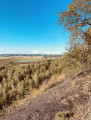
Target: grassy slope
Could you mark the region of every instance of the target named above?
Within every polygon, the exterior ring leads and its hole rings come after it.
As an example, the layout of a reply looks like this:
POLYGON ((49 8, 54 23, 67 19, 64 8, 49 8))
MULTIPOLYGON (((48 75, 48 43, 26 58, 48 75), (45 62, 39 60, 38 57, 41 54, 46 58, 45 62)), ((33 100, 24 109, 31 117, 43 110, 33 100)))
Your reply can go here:
POLYGON ((89 116, 90 114, 89 110, 91 110, 90 97, 89 95, 91 95, 90 93, 91 87, 91 76, 86 75, 87 74, 86 72, 84 77, 83 78, 81 74, 78 79, 77 77, 74 79, 68 79, 60 84, 52 88, 39 96, 34 98, 35 99, 29 100, 21 107, 16 112, 12 113, 8 116, 8 114, 6 118, 4 117, 3 116, 3 120, 20 120, 25 119, 30 120, 34 119, 39 120, 45 119, 50 120, 62 120, 60 119, 69 120, 79 120, 79 118, 83 120, 84 120, 88 117, 89 120, 90 120, 89 116))

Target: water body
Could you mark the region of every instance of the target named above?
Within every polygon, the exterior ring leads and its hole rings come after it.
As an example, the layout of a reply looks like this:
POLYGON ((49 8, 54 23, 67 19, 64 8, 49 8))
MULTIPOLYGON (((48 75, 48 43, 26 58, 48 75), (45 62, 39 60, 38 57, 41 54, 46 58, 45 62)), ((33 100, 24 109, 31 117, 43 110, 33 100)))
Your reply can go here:
POLYGON ((42 60, 20 60, 22 61, 17 61, 14 63, 23 63, 26 62, 24 63, 29 62, 37 62, 42 60))

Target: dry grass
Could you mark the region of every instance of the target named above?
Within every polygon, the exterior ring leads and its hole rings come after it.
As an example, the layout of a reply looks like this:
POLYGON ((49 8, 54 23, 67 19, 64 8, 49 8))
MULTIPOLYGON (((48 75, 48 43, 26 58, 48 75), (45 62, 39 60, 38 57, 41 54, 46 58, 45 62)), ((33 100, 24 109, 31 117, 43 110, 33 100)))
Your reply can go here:
POLYGON ((34 89, 32 93, 32 96, 33 98, 45 92, 48 92, 49 89, 64 81, 65 79, 65 75, 63 74, 59 75, 61 76, 56 75, 52 76, 49 80, 45 81, 44 81, 42 85, 40 85, 38 89, 34 89))
POLYGON ((65 76, 66 75, 62 74, 59 76, 60 75, 55 75, 51 77, 51 78, 46 81, 45 81, 40 85, 38 89, 34 89, 31 93, 30 91, 30 95, 29 95, 25 98, 23 100, 19 100, 15 101, 12 105, 7 108, 3 107, 3 111, 0 113, 1 117, 3 115, 7 115, 16 110, 20 108, 19 107, 23 105, 23 104, 29 100, 34 98, 44 93, 44 92, 48 92, 49 89, 54 86, 58 84, 59 83, 63 82, 65 80, 65 76))
MULTIPOLYGON (((89 98, 88 103, 84 106, 74 104, 75 108, 75 112, 73 113, 75 113, 73 118, 75 119, 73 120, 91 120, 91 99, 90 101, 91 98, 89 98)), ((90 95, 90 97, 91 97, 91 96, 90 95)))

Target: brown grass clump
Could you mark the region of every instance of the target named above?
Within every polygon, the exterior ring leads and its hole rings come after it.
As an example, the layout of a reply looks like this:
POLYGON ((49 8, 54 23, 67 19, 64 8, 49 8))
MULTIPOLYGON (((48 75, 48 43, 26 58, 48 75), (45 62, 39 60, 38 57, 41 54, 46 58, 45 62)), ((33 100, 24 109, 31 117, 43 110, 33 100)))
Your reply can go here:
POLYGON ((33 98, 45 92, 48 92, 49 89, 64 81, 65 79, 65 75, 61 74, 63 75, 55 75, 51 77, 48 81, 44 81, 39 87, 38 89, 34 89, 32 92, 32 96, 33 98))

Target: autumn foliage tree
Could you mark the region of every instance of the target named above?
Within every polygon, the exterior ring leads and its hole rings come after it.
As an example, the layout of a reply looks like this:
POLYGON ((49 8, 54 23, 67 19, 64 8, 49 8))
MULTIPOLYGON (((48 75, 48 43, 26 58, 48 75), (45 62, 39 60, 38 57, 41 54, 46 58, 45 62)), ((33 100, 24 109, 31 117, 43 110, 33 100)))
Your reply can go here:
POLYGON ((68 9, 66 11, 60 12, 58 13, 59 19, 58 21, 59 25, 64 25, 64 28, 68 31, 70 32, 70 41, 69 43, 71 51, 74 47, 74 45, 77 46, 86 44, 89 50, 90 49, 91 51, 91 0, 73 0, 73 2, 68 5, 68 9))

